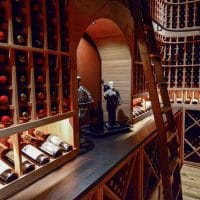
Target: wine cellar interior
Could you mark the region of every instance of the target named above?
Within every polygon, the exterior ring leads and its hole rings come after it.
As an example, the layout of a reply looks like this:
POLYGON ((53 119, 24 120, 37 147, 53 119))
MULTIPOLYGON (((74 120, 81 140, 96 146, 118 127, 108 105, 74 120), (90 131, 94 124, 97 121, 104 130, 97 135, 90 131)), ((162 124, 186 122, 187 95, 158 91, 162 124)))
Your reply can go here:
POLYGON ((0 199, 62 199, 93 200, 151 200, 183 200, 192 199, 196 200, 200 198, 200 186, 198 182, 200 168, 200 0, 75 0, 0 0, 0 199))

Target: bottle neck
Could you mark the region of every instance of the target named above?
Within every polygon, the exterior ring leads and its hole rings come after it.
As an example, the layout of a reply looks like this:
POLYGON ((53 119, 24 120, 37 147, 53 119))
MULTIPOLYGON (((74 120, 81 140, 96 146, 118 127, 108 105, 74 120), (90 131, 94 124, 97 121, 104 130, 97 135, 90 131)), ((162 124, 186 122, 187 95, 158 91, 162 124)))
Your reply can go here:
POLYGON ((42 132, 37 130, 37 131, 34 132, 35 136, 38 136, 43 139, 46 140, 50 134, 46 134, 42 132))
POLYGON ((23 138, 25 142, 30 143, 37 146, 41 145, 44 141, 38 139, 28 134, 26 134, 23 138))

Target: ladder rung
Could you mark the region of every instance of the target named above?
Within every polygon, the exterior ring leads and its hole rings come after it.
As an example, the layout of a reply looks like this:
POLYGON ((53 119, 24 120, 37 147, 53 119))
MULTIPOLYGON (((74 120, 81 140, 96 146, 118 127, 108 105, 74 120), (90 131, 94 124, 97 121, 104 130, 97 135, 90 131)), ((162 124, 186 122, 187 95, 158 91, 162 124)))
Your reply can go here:
POLYGON ((180 158, 176 157, 174 159, 173 158, 171 162, 170 160, 169 169, 169 171, 172 175, 173 173, 174 172, 176 168, 179 163, 179 159, 180 158))
POLYGON ((165 80, 156 80, 155 83, 162 86, 168 86, 168 82, 164 79, 165 80))
POLYGON ((172 141, 177 135, 176 136, 177 133, 173 131, 174 132, 168 131, 167 134, 167 143, 171 143, 172 141))
POLYGON ((172 110, 171 106, 164 106, 166 107, 162 107, 161 110, 161 111, 163 114, 168 112, 172 110))
POLYGON ((160 54, 156 54, 150 53, 149 56, 151 58, 161 58, 160 54))

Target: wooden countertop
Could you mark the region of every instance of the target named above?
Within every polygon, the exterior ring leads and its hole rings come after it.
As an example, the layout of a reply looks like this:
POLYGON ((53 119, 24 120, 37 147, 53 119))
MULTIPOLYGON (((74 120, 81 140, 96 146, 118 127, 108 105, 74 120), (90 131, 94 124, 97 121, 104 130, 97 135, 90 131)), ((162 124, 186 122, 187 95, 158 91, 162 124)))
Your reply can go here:
MULTIPOLYGON (((64 165, 42 178, 36 182, 27 187, 15 195, 14 195, 8 199, 12 200, 28 200, 32 199, 43 200, 67 200, 76 199, 78 200, 97 183, 103 179, 112 169, 115 166, 124 159, 133 151, 156 130, 154 121, 154 117, 152 115, 135 124, 130 133, 112 136, 110 136, 103 138, 92 139, 95 144, 95 148, 91 151, 85 154, 79 156, 72 161, 64 165)), ((181 108, 173 108, 174 114, 175 114, 181 110, 181 108)))

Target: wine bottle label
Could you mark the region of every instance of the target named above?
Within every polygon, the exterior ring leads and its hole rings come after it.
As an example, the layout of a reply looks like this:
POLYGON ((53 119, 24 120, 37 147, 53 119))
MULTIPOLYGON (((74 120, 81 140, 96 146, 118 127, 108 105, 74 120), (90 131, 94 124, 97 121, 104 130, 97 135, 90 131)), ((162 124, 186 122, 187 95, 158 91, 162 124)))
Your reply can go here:
POLYGON ((6 170, 11 169, 9 166, 10 165, 8 165, 1 160, 0 161, 0 175, 4 173, 6 170))
MULTIPOLYGON (((11 150, 4 155, 12 162, 14 161, 14 154, 13 150, 11 150)), ((22 156, 21 160, 22 158, 22 163, 28 160, 23 156, 22 156)))
POLYGON ((40 150, 30 144, 27 145, 22 148, 22 152, 34 160, 38 160, 37 159, 41 154, 43 154, 40 150))
POLYGON ((50 155, 54 156, 60 149, 59 147, 54 144, 47 141, 45 142, 41 145, 40 149, 46 152, 50 155))
POLYGON ((64 142, 62 139, 56 136, 51 135, 47 138, 47 142, 48 141, 58 146, 60 146, 61 143, 64 142))

